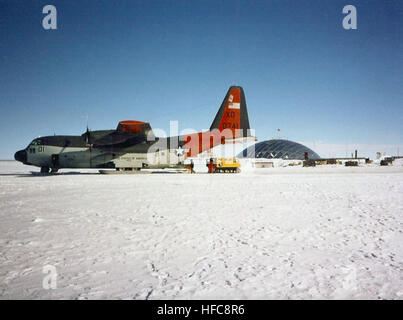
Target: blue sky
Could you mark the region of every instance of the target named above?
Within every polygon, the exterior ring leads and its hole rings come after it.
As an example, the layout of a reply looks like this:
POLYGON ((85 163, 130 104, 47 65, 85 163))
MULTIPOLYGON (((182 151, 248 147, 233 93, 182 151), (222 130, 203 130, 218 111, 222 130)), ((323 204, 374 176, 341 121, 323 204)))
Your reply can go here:
POLYGON ((368 146, 385 145, 403 149, 403 1, 317 1, 311 0, 239 1, 179 1, 22 1, 0 0, 0 159, 11 159, 15 151, 25 147, 34 137, 55 134, 81 134, 85 129, 87 115, 91 129, 114 129, 119 121, 128 119, 149 121, 153 127, 169 131, 169 120, 178 120, 180 129, 189 128, 200 130, 209 127, 229 86, 235 84, 243 86, 246 96, 250 121, 260 141, 279 136, 293 140, 328 145, 368 146), (58 30, 43 30, 42 25, 42 8, 49 3, 55 5, 58 12, 58 30), (348 4, 357 6, 358 30, 344 30, 342 8, 348 4))

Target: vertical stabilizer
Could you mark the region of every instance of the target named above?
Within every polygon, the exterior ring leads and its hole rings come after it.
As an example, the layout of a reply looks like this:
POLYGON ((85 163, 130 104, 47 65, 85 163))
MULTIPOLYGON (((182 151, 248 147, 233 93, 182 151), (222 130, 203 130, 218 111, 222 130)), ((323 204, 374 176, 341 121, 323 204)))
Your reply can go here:
POLYGON ((245 137, 250 136, 250 128, 247 109, 245 95, 242 87, 238 86, 231 86, 228 91, 220 107, 210 128, 210 130, 217 129, 220 131, 229 128, 233 131, 234 137, 238 137, 240 131, 244 138, 245 137), (236 132, 238 132, 238 135, 236 136, 236 132))

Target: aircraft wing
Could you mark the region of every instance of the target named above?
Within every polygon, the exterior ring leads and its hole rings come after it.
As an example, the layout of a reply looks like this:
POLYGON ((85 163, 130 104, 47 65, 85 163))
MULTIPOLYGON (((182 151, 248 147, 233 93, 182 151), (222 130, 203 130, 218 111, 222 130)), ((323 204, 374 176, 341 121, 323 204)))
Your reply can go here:
POLYGON ((94 141, 93 144, 96 147, 126 147, 130 146, 146 141, 148 133, 152 132, 151 127, 148 122, 127 120, 123 121, 120 121, 117 127, 117 129, 109 134, 99 138, 94 141))

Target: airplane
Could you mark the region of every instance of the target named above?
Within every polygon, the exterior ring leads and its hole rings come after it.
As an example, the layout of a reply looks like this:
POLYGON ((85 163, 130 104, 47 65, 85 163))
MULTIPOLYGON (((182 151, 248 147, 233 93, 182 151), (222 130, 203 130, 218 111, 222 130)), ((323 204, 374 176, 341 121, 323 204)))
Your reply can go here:
POLYGON ((78 136, 65 136, 60 135, 40 137, 33 140, 26 148, 15 153, 14 158, 24 164, 40 167, 40 173, 56 173, 59 169, 70 168, 114 168, 119 171, 136 171, 146 168, 176 168, 184 165, 185 158, 194 157, 219 145, 229 143, 236 143, 241 139, 250 139, 257 140, 251 134, 244 91, 241 86, 231 86, 228 90, 224 99, 208 131, 193 133, 165 138, 155 137, 153 130, 148 122, 128 120, 119 122, 116 130, 102 130, 90 131, 87 126, 86 132, 78 136))

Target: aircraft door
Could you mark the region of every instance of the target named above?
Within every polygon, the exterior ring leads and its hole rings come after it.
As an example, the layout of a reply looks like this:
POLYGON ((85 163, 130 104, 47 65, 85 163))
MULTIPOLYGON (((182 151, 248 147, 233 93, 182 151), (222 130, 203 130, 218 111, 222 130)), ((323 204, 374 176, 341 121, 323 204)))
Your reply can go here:
POLYGON ((59 154, 52 154, 51 157, 51 163, 53 168, 58 168, 60 166, 59 161, 59 154))

